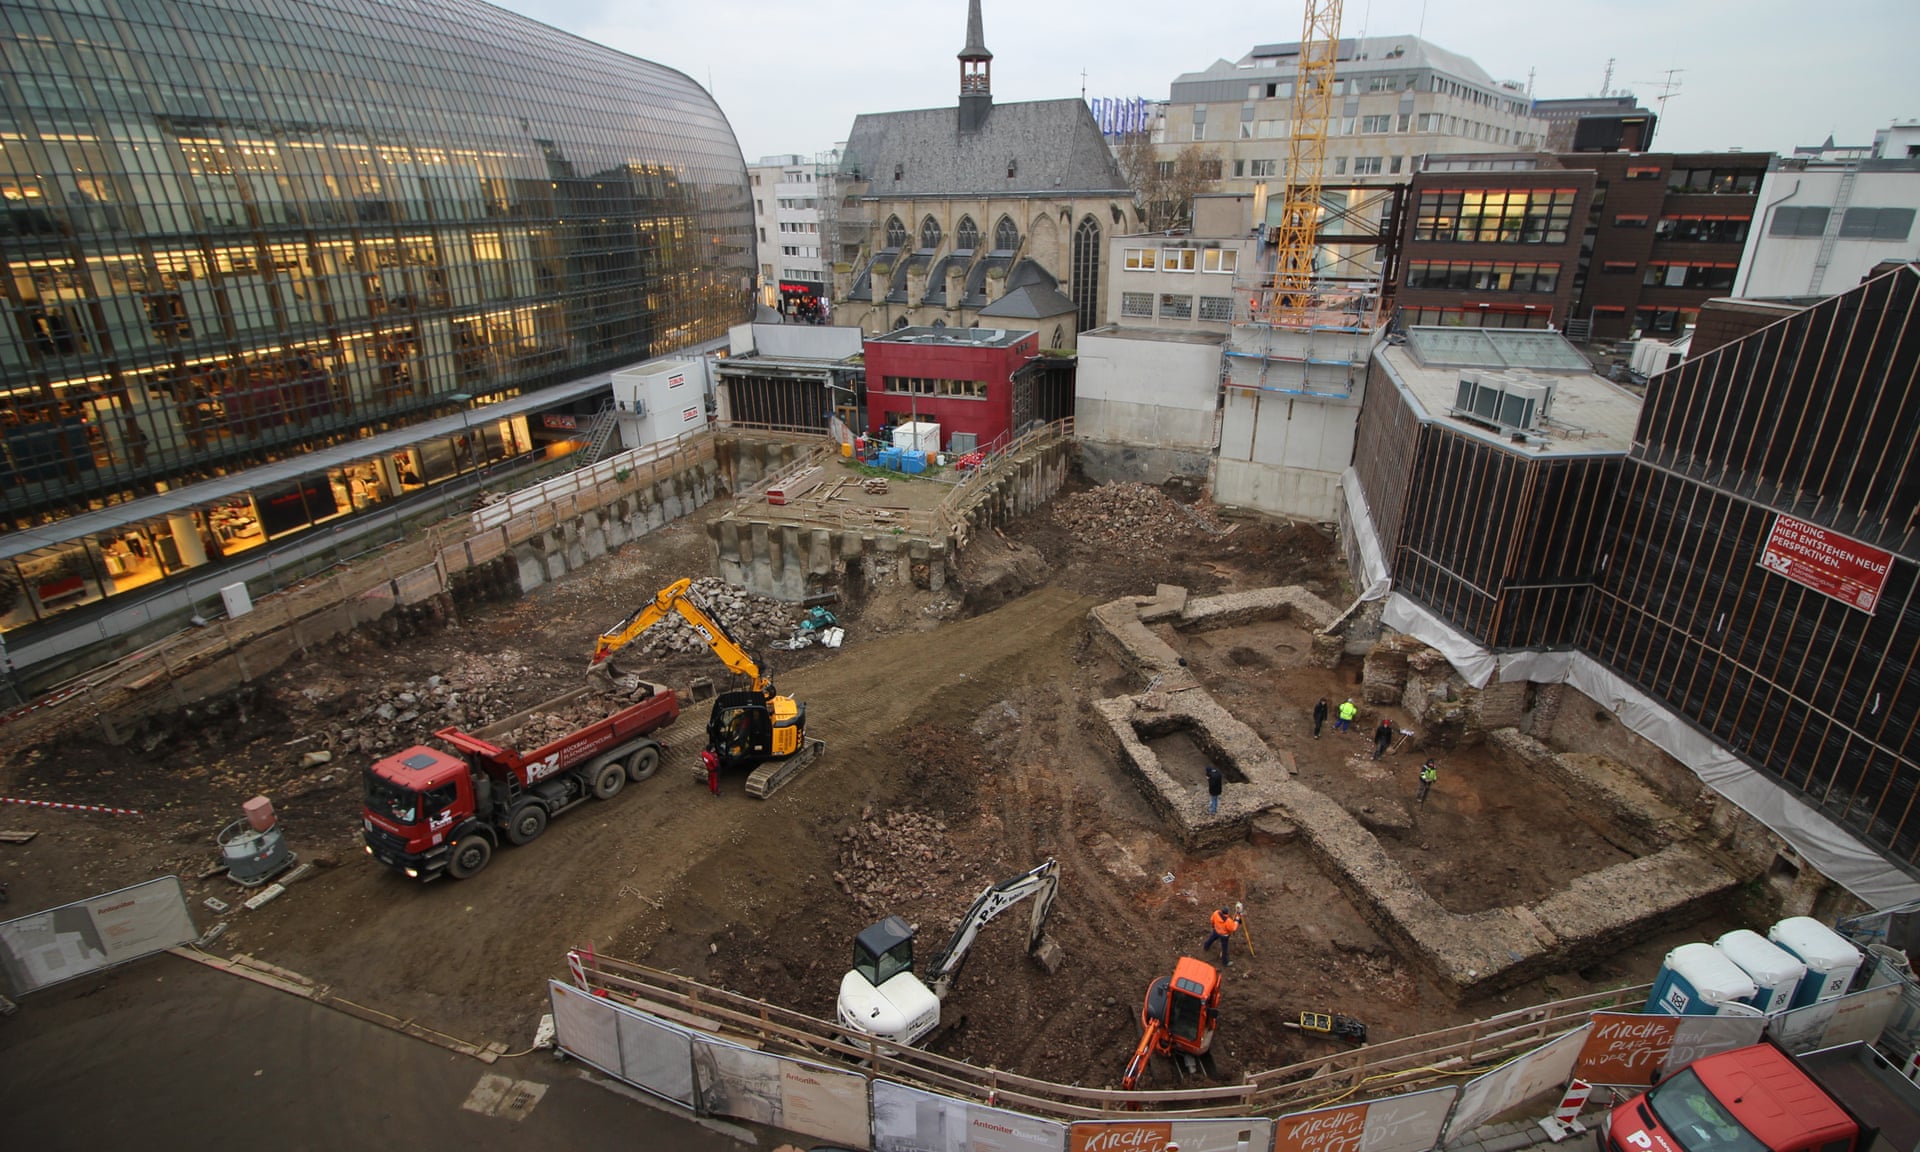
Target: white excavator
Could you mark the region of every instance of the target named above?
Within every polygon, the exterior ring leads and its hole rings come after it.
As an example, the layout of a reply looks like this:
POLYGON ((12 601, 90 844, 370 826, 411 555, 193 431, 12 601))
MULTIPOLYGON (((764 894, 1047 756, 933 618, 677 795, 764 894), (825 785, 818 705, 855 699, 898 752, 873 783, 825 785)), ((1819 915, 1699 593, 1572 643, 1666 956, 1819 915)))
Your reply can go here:
POLYGON ((1059 947, 1043 935, 1044 926, 1058 891, 1058 863, 1051 858, 1027 872, 992 885, 979 895, 943 950, 927 966, 925 983, 913 973, 913 942, 916 929, 898 916, 890 916, 862 931, 855 939, 853 969, 843 976, 837 1006, 838 1021, 854 1036, 869 1035, 902 1046, 916 1045, 940 1025, 940 1003, 951 989, 980 928, 1025 898, 1034 899, 1026 949, 1050 971, 1058 966, 1059 947))

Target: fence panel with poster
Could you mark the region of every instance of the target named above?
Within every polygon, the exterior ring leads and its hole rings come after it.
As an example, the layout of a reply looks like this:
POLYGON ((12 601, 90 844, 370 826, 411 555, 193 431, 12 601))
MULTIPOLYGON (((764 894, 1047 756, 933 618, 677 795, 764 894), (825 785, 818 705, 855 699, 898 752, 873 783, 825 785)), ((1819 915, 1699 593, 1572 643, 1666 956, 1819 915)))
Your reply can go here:
POLYGON ((1760 1016, 1679 1016, 1602 1011, 1594 1013, 1571 1075, 1593 1085, 1639 1090, 1650 1087, 1663 1071, 1720 1052, 1760 1042, 1768 1022, 1760 1016))
POLYGON ((709 1115, 724 1115, 820 1139, 845 1148, 869 1148, 869 1119, 867 1083, 863 1076, 819 1064, 781 1057, 697 1034, 691 1051, 701 1113, 709 1115))
POLYGON ((1796 1055, 1849 1043, 1876 1041, 1902 1002, 1902 988, 1883 984, 1860 992, 1777 1014, 1766 1020, 1766 1031, 1784 1048, 1796 1055))
POLYGON ((1274 1122, 1274 1152, 1422 1152, 1438 1146, 1447 1127, 1447 1118, 1460 1094, 1458 1087, 1450 1086, 1399 1096, 1285 1115, 1274 1122))
POLYGON ((562 1051, 630 1084, 684 1106, 693 1107, 695 1097, 690 1033, 686 1030, 560 982, 550 981, 550 1000, 554 1014, 556 1042, 562 1051))
POLYGON ((1463 1088, 1458 1106, 1448 1124, 1448 1132, 1468 1132, 1515 1108, 1564 1085, 1570 1078, 1589 1031, 1590 1025, 1565 1034, 1470 1082, 1463 1088))
POLYGON ((1004 1109, 977 1104, 878 1079, 872 1083, 872 1127, 874 1152, 923 1152, 930 1149, 945 1152, 1066 1152, 1067 1125, 1004 1109))
POLYGON ((18 996, 193 941, 199 938, 178 877, 169 876, 0 923, 0 970, 12 995, 18 996))
POLYGON ((1264 1118, 1179 1119, 1166 1117, 1147 1117, 1136 1120, 1086 1121, 1072 1123, 1068 1136, 1068 1152, 1194 1152, 1264 1152, 1272 1146, 1274 1121, 1264 1118))

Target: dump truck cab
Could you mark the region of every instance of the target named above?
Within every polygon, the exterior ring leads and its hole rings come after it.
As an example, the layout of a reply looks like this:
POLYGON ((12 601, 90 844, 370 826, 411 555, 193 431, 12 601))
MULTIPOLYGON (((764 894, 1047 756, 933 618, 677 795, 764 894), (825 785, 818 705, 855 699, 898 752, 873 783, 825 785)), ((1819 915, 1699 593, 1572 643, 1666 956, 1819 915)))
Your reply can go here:
POLYGON ((465 760, 423 746, 415 746, 375 762, 364 773, 363 831, 369 854, 415 879, 444 869, 449 848, 485 805, 485 797, 477 797, 475 777, 465 760))

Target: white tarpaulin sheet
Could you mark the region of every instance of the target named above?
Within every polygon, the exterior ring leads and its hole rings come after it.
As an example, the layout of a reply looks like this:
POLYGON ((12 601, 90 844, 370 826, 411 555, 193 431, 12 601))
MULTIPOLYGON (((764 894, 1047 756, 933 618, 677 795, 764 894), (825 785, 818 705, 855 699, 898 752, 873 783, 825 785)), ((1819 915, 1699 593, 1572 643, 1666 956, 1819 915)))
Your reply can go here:
POLYGON ((845 1148, 866 1149, 869 1144, 869 1117, 866 1081, 862 1076, 815 1064, 779 1057, 715 1039, 695 1035, 692 1056, 702 1114, 729 1116, 817 1138, 845 1148))
POLYGON ((1274 1121, 1263 1118, 1189 1119, 1155 1118, 1138 1120, 1074 1122, 1069 1131, 1068 1152, 1186 1152, 1263 1152, 1271 1146, 1274 1121))
POLYGON ((0 966, 14 995, 21 995, 198 939, 200 933, 194 925, 178 877, 168 876, 63 906, 0 923, 0 966))
POLYGON ((1065 1152, 1067 1126, 1002 1109, 981 1106, 878 1079, 872 1086, 872 1127, 874 1152, 1065 1152))
POLYGON ((1875 908, 1920 899, 1920 884, 1894 869, 1884 858, 1770 778, 1752 768, 1683 719, 1582 652, 1512 652, 1495 655, 1402 594, 1389 595, 1382 622, 1441 651, 1460 675, 1478 689, 1497 676, 1501 681, 1566 682, 1614 714, 1623 725, 1684 763, 1707 785, 1780 836, 1818 870, 1875 908))
POLYGON ((690 1035, 686 1030, 662 1022, 621 1005, 614 1005, 621 1061, 619 1075, 626 1082, 689 1107, 694 1104, 694 1092, 690 1035))
POLYGON ((685 1029, 658 1021, 640 1012, 557 981, 549 981, 550 997, 554 1015, 556 1042, 561 1050, 630 1084, 691 1108, 694 1102, 691 1036, 685 1029))
POLYGON ((1573 1067, 1585 1041, 1587 1029, 1583 1026, 1470 1082, 1464 1087, 1458 1107, 1448 1125, 1448 1137, 1464 1138, 1471 1131, 1498 1116, 1563 1085, 1570 1079, 1573 1067))
POLYGON ((1767 1031, 1780 1045, 1796 1055, 1855 1042, 1875 1043, 1900 1003, 1902 991, 1897 985, 1882 985, 1854 994, 1836 998, 1779 1014, 1769 1019, 1767 1031))
POLYGON ((1389 574, 1383 551, 1368 508, 1357 471, 1349 466, 1342 475, 1341 486, 1346 505, 1348 522, 1358 549, 1364 578, 1364 590, 1358 599, 1369 601, 1385 596, 1390 588, 1389 574))

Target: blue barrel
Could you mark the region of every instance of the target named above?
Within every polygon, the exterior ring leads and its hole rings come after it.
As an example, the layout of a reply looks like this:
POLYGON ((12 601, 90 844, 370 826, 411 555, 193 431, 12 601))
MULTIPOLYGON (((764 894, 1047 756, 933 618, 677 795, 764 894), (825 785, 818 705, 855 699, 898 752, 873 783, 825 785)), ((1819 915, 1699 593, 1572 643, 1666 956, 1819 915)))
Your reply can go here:
POLYGON ((1768 938, 1806 965, 1807 970, 1789 1006, 1796 1008, 1841 996, 1847 992, 1862 961, 1861 952, 1836 932, 1811 917, 1791 917, 1778 922, 1769 931, 1768 938))
POLYGON ((1753 1014, 1749 1003, 1757 993, 1756 985, 1743 971, 1714 946, 1703 943, 1689 943, 1670 951, 1665 958, 1643 1012, 1649 1014, 1708 1016, 1727 1014, 1753 1014), (1728 1012, 1729 1006, 1740 1006, 1736 1011, 1728 1012))
POLYGON ((1758 993, 1749 1003, 1762 1012, 1770 1015, 1787 1009, 1807 972, 1806 966, 1789 952, 1757 933, 1746 929, 1739 929, 1723 935, 1714 945, 1753 980, 1758 993))

